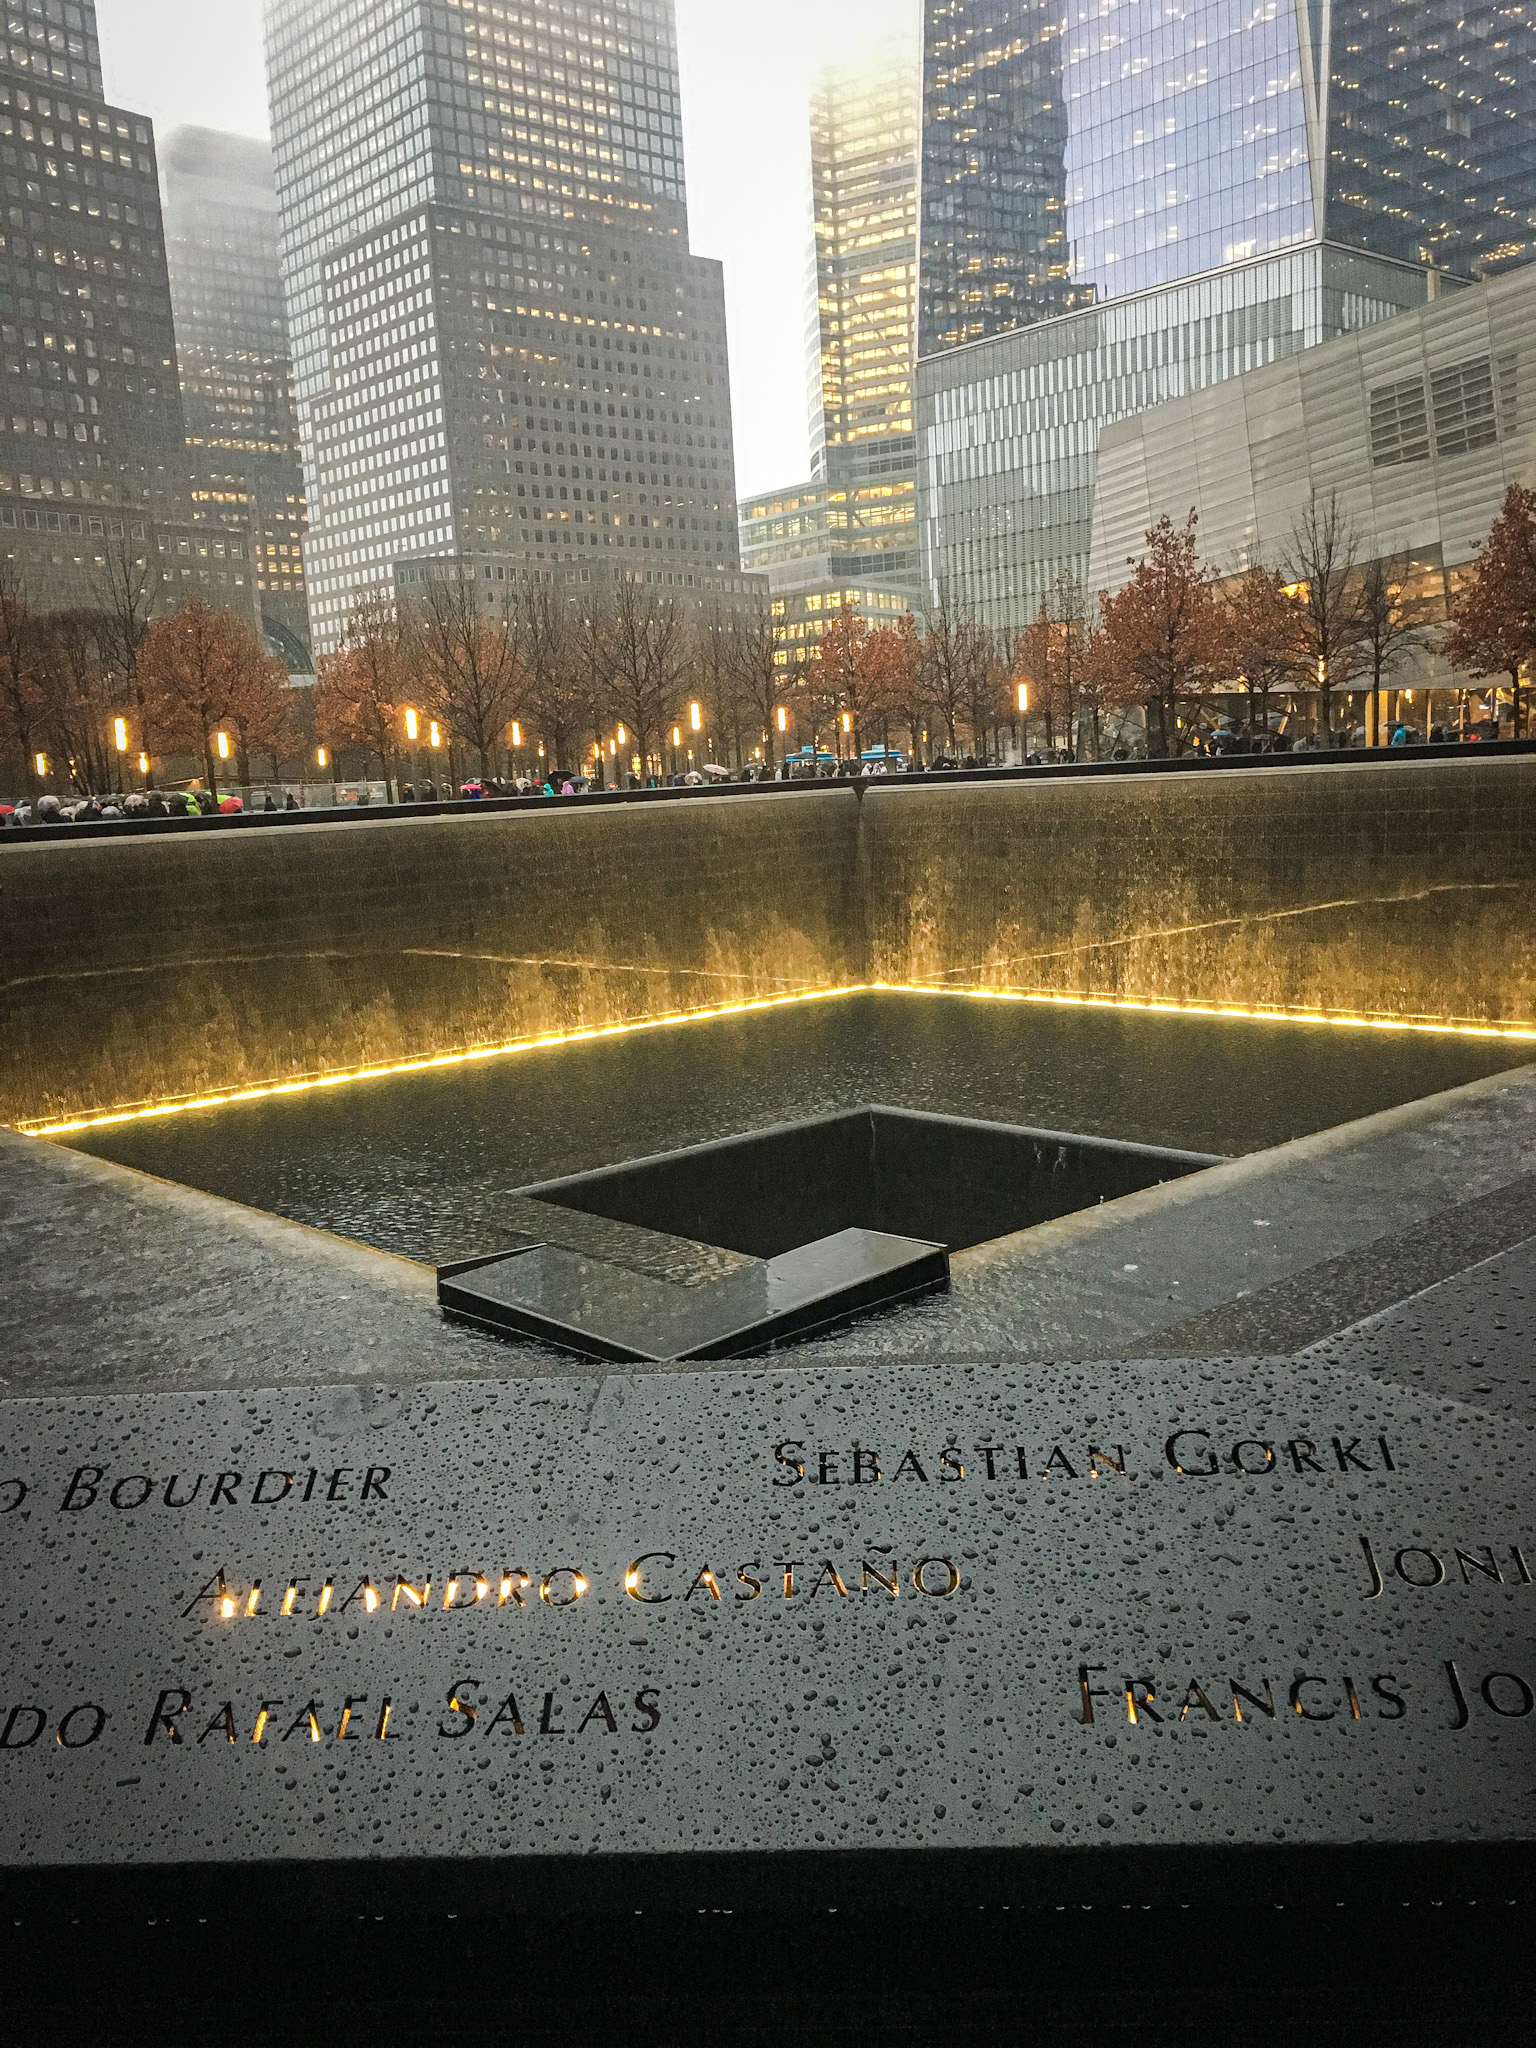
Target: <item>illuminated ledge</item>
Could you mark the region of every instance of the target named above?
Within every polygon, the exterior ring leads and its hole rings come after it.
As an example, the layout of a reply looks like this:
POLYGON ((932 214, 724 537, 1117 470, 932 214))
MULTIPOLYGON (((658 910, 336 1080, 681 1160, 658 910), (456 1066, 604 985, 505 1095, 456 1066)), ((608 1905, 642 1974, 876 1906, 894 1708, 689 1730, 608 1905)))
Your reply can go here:
POLYGON ((179 1097, 106 1112, 84 1112, 62 1118, 20 1119, 14 1128, 26 1135, 43 1138, 64 1137, 90 1130, 495 1059, 546 1049, 864 994, 882 993, 1174 1015, 1271 1024, 1292 1024, 1536 1043, 1536 1022, 1500 1022, 1300 1009, 1000 987, 968 987, 872 982, 820 988, 456 1050, 398 1061, 337 1070, 195 1096, 179 1097))

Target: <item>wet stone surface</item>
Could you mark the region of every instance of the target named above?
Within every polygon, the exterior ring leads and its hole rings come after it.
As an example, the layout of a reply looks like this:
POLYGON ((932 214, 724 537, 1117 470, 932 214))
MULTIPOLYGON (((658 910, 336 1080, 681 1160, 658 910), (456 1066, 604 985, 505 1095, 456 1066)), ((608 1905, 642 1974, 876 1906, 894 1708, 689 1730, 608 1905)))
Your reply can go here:
POLYGON ((0 1580, 4 1586, 0 1868, 603 1856, 625 1852, 1248 1846, 1520 1841, 1530 1836, 1536 1736, 1536 1535, 1529 1522, 1536 1420, 1522 1407, 1494 1417, 1431 1386, 1372 1379, 1368 1370, 1332 1360, 1121 1363, 1050 1370, 762 1370, 398 1387, 11 1401, 0 1410, 0 1580))

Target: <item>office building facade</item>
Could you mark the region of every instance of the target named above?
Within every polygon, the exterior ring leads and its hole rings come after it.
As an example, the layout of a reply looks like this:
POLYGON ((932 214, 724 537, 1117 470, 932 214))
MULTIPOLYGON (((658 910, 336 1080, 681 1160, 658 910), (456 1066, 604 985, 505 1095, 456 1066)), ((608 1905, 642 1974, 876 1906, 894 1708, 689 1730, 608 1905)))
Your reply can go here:
POLYGON ((338 645, 356 594, 393 585, 397 557, 493 557, 518 573, 603 580, 621 572, 674 589, 696 589, 739 573, 721 268, 689 253, 672 0, 266 0, 267 59, 277 170, 281 251, 308 496, 307 585, 316 652, 338 645))
POLYGON ((811 473, 806 482, 757 495, 741 506, 742 563, 767 572, 776 590, 828 596, 852 583, 917 594, 913 372, 917 273, 918 55, 915 36, 893 36, 822 67, 813 84, 809 124, 814 253, 807 338, 811 473))
MULTIPOLYGON (((0 48, 0 159, 5 179, 0 211, 0 549, 38 610, 91 604, 97 596, 107 550, 153 551, 156 526, 186 519, 183 432, 153 133, 147 118, 104 101, 93 0, 30 0, 7 8, 0 48)), ((226 558, 220 572, 245 578, 248 564, 226 558)))
POLYGON ((1312 500, 1337 502, 1358 562, 1392 561, 1419 619, 1444 620, 1464 574, 1497 516, 1508 485, 1536 479, 1536 270, 1535 265, 1441 298, 1411 315, 1360 330, 1114 423, 1102 434, 1089 574, 1093 588, 1119 588, 1148 527, 1164 514, 1177 521, 1199 508, 1201 552, 1219 575, 1232 575, 1259 564, 1281 567, 1297 520, 1312 500))
POLYGON ((182 128, 165 139, 160 153, 167 255, 193 503, 199 526, 246 539, 259 618, 269 644, 300 674, 309 667, 309 632, 302 554, 307 517, 278 257, 275 184, 270 148, 261 141, 199 128, 182 128))
POLYGON ((1424 303, 1433 295, 1526 261, 1536 245, 1536 26, 1522 9, 1452 7, 1447 0, 1322 8, 1296 0, 1257 13, 1230 0, 1200 0, 1167 20, 1129 0, 1041 7, 1025 0, 929 0, 926 11, 918 396, 920 530, 926 595, 946 589, 1000 630, 1026 624, 1063 568, 1087 574, 1099 435, 1110 422, 1424 303))

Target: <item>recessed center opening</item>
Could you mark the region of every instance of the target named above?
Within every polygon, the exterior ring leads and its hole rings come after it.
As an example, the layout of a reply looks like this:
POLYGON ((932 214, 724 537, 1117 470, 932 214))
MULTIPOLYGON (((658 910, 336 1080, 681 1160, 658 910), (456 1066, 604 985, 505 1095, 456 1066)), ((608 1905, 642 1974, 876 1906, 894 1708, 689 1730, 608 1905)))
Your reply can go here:
POLYGON ((839 1114, 791 1123, 524 1188, 524 1194, 558 1206, 768 1259, 851 1227, 892 1234, 959 1250, 1214 1164, 1215 1156, 876 1105, 864 1105, 839 1114))

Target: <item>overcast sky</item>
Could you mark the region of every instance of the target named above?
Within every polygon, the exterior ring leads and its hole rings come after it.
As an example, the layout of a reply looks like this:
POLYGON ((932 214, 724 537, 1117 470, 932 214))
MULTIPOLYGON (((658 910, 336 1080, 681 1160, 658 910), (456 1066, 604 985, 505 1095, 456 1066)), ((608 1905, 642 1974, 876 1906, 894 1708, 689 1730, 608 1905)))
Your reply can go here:
MULTIPOLYGON (((912 0, 677 0, 692 246, 726 264, 738 486, 741 495, 801 479, 808 463, 804 340, 809 232, 804 102, 809 74, 820 49, 912 18, 912 0)), ((161 134, 187 121, 262 136, 268 129, 258 0, 97 0, 107 94, 113 101, 152 116, 161 134)))

